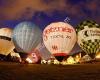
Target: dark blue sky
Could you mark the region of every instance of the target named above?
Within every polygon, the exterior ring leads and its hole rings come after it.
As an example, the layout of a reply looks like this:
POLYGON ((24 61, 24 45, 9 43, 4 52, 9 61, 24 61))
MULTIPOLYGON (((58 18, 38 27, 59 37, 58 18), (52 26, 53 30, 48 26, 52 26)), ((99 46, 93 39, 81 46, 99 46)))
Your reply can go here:
POLYGON ((45 27, 52 22, 63 21, 65 21, 63 20, 67 18, 66 17, 70 18, 69 24, 70 23, 74 27, 79 23, 84 20, 89 19, 94 20, 98 23, 100 23, 100 7, 99 9, 100 1, 98 0, 29 0, 31 1, 27 0, 0 0, 0 27, 9 27, 13 28, 19 23, 23 21, 31 21, 36 24, 43 30, 44 28, 45 27))

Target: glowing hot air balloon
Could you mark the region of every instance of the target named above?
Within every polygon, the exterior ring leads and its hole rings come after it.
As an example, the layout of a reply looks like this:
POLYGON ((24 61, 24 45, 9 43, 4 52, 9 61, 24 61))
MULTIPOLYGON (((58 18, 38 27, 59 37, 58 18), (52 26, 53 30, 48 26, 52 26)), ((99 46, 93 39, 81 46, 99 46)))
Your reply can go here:
POLYGON ((77 41, 79 45, 84 51, 85 52, 93 58, 95 57, 95 54, 99 52, 100 48, 100 25, 99 25, 93 21, 87 20, 85 21, 84 21, 78 25, 76 31, 77 29, 78 40, 79 41, 77 41))
POLYGON ((12 51, 13 51, 14 47, 14 45, 11 38, 12 34, 12 29, 8 28, 1 28, 0 31, 0 54, 8 56, 7 55, 12 51))
POLYGON ((68 24, 63 22, 54 22, 56 23, 52 23, 45 28, 43 32, 43 38, 44 44, 49 51, 60 61, 62 61, 64 57, 70 54, 70 52, 72 49, 76 41, 76 33, 74 29, 71 25, 68 24))
POLYGON ((51 54, 45 46, 43 42, 41 42, 37 47, 36 49, 39 51, 40 55, 43 60, 47 60, 50 59, 51 55, 51 54))
POLYGON ((34 48, 36 48, 36 46, 40 43, 41 39, 41 30, 38 28, 39 27, 34 24, 30 22, 21 22, 23 23, 19 23, 15 28, 13 32, 13 40, 17 51, 23 53, 31 53, 34 48))

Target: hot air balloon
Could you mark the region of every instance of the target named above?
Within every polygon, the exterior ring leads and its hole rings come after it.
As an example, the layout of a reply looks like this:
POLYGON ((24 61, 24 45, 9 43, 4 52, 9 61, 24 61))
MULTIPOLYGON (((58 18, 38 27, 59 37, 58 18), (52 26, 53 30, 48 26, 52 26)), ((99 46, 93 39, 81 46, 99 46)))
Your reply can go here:
POLYGON ((83 51, 94 59, 96 53, 98 53, 100 49, 100 24, 99 26, 96 22, 89 20, 88 20, 81 22, 77 27, 76 32, 77 30, 78 41, 77 41, 79 45, 83 50, 83 51))
POLYGON ((69 55, 71 50, 72 50, 73 47, 76 42, 76 33, 73 27, 67 23, 61 22, 54 22, 56 23, 52 23, 45 28, 43 32, 43 40, 44 44, 46 47, 51 53, 52 54, 57 58, 55 59, 59 59, 57 60, 62 61, 64 57, 69 55))
POLYGON ((8 28, 1 28, 0 31, 0 54, 3 55, 7 56, 12 50, 13 52, 14 47, 15 48, 11 38, 12 34, 12 29, 8 28))
POLYGON ((39 53, 37 49, 36 48, 33 52, 32 51, 30 55, 29 53, 26 59, 27 62, 30 63, 40 63, 41 62, 41 58, 39 53))
POLYGON ((51 54, 45 46, 43 42, 41 42, 37 47, 36 49, 38 50, 40 55, 43 60, 48 60, 51 56, 51 54))
POLYGON ((27 53, 27 54, 32 52, 40 42, 41 40, 41 30, 37 27, 39 26, 37 26, 31 22, 25 21, 26 22, 22 22, 17 25, 14 29, 13 34, 13 39, 15 46, 15 47, 17 51, 18 52, 23 53, 21 54, 26 53, 27 53))

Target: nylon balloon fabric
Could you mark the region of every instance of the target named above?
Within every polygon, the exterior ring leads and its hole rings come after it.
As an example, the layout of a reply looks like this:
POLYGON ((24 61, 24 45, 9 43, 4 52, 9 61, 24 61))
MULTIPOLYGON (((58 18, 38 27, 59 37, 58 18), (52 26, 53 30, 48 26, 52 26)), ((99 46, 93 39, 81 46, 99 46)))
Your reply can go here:
POLYGON ((85 52, 87 53, 85 54, 88 54, 93 58, 96 56, 94 55, 100 51, 100 25, 95 22, 90 20, 88 20, 81 22, 77 27, 76 32, 77 30, 77 36, 78 40, 77 41, 79 45, 84 51, 85 52))
POLYGON ((38 26, 34 24, 31 22, 22 22, 18 24, 15 28, 13 32, 13 40, 17 51, 20 52, 31 53, 31 52, 35 47, 36 49, 36 46, 40 43, 41 39, 41 31, 38 26))

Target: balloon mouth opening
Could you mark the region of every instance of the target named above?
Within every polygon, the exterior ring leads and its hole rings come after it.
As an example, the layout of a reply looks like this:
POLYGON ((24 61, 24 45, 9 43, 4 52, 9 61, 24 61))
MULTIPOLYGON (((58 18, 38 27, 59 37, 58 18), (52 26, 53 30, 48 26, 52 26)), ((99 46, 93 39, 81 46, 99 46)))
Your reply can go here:
POLYGON ((91 54, 88 55, 93 59, 95 58, 95 53, 93 53, 91 54))
POLYGON ((64 58, 68 56, 66 53, 55 53, 53 54, 56 59, 61 62, 65 59, 64 58))

